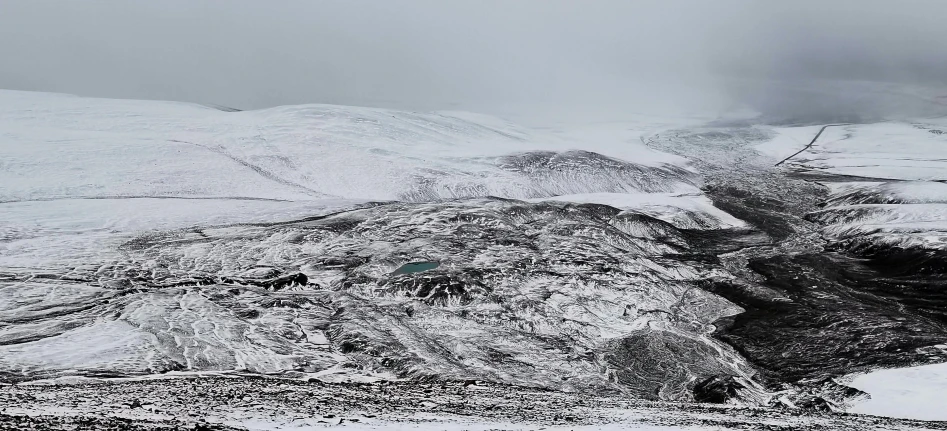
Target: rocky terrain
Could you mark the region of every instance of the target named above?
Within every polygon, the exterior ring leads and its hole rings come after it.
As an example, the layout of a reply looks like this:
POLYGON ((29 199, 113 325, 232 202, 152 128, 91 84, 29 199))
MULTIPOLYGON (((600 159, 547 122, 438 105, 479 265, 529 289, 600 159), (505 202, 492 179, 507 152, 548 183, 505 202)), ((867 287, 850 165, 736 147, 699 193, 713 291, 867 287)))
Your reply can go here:
POLYGON ((491 384, 480 381, 419 383, 415 382, 335 383, 289 381, 248 376, 179 378, 138 381, 60 385, 21 385, 0 387, 0 428, 13 430, 49 427, 64 429, 183 429, 206 430, 259 429, 315 429, 340 425, 355 429, 398 427, 409 429, 636 429, 661 430, 665 429, 866 430, 928 430, 947 429, 947 424, 852 415, 805 413, 789 410, 727 408, 719 406, 638 401, 624 397, 567 394, 560 392, 491 384))
POLYGON ((622 134, 578 140, 573 132, 537 131, 471 113, 430 114, 319 105, 231 113, 188 105, 0 93, 3 160, 0 173, 0 380, 7 400, 3 423, 10 427, 271 427, 296 421, 373 427, 393 421, 437 427, 452 420, 467 426, 620 426, 773 427, 777 429, 913 429, 939 425, 841 414, 880 395, 849 386, 852 374, 947 361, 944 281, 947 222, 942 126, 937 122, 796 127, 717 123, 643 127, 635 141, 622 134), (908 147, 903 157, 886 149, 891 141, 908 147), (168 379, 155 377, 196 374, 215 377, 168 379))

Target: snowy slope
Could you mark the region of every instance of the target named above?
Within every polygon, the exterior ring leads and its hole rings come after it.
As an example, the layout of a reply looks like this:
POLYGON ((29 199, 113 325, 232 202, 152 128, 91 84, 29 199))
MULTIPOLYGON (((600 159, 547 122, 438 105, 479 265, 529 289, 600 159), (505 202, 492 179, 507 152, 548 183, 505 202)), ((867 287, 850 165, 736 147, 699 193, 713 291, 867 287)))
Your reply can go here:
POLYGON ((138 198, 86 199, 79 198, 42 201, 6 202, 0 205, 0 267, 44 269, 71 268, 116 259, 123 255, 118 247, 140 233, 151 231, 176 230, 189 227, 240 223, 256 223, 287 219, 297 219, 360 206, 364 201, 327 199, 289 202, 249 199, 176 199, 142 197, 138 198))
POLYGON ((650 398, 691 400, 693 385, 717 375, 737 376, 743 384, 738 402, 759 404, 766 396, 754 379, 755 371, 730 348, 709 336, 715 320, 740 312, 740 307, 693 286, 707 277, 726 277, 722 268, 701 265, 685 255, 690 245, 683 229, 745 228, 741 221, 713 207, 699 189, 701 181, 686 159, 647 148, 619 127, 562 133, 526 128, 496 118, 468 113, 423 113, 324 105, 293 106, 246 112, 226 112, 189 104, 92 99, 64 95, 0 91, 0 368, 12 380, 65 375, 138 375, 181 370, 261 373, 326 378, 377 375, 485 380, 569 390, 619 392, 650 398), (403 263, 434 260, 441 266, 417 276, 393 273, 403 263), (597 202, 619 208, 561 202, 597 202))
POLYGON ((776 160, 782 160, 796 153, 807 145, 823 126, 819 125, 817 126, 785 127, 777 127, 773 128, 774 134, 771 139, 765 141, 754 146, 757 151, 776 160))
POLYGON ((810 147, 806 146, 821 127, 776 128, 774 138, 756 146, 757 150, 778 160, 791 156, 784 164, 785 168, 822 183, 829 188, 829 196, 823 210, 812 213, 807 217, 824 225, 823 233, 829 239, 849 249, 862 249, 876 246, 939 250, 947 249, 947 133, 947 119, 922 119, 914 122, 889 122, 870 124, 829 126, 810 147))
MULTIPOLYGON (((879 281, 893 284, 896 297, 902 298, 904 306, 918 311, 935 322, 943 319, 943 273, 947 259, 947 123, 942 117, 904 122, 892 122, 828 127, 812 146, 785 162, 788 169, 827 187, 828 197, 821 210, 810 213, 806 218, 822 226, 822 234, 830 246, 869 259, 885 271, 879 281)), ((846 384, 871 394, 869 398, 851 407, 850 411, 874 415, 931 420, 946 420, 947 402, 942 395, 947 384, 947 364, 939 363, 905 368, 883 369, 846 376, 846 384)), ((801 137, 808 133, 814 136, 818 128, 779 128, 775 138, 756 147, 761 152, 776 157, 786 157, 804 148, 801 137)), ((933 362, 944 360, 944 345, 923 346, 917 353, 933 362)))
POLYGON ((881 416, 937 421, 947 421, 947 401, 943 398, 947 390, 947 363, 906 368, 882 370, 850 377, 849 385, 871 394, 871 398, 853 406, 849 411, 855 413, 860 413, 881 416))
MULTIPOLYGON (((623 127, 546 131, 525 128, 494 117, 463 112, 419 113, 366 108, 320 105, 282 107, 250 112, 226 112, 186 103, 82 98, 68 95, 0 90, 0 229, 0 267, 67 266, 113 250, 116 244, 147 230, 295 218, 371 200, 425 201, 442 198, 489 196, 540 199, 563 195, 595 193, 629 194, 651 200, 662 200, 662 206, 649 205, 645 213, 669 220, 681 219, 680 227, 727 227, 736 223, 715 211, 697 189, 700 180, 683 158, 648 149, 623 127), (681 196, 668 201, 667 195, 681 196)), ((662 119, 652 127, 666 127, 669 119, 662 119)))
POLYGON ((935 182, 925 182, 855 183, 844 182, 833 184, 831 194, 825 210, 811 214, 810 218, 826 225, 825 235, 837 242, 868 242, 908 248, 941 249, 947 247, 947 184, 935 182))
POLYGON ((848 247, 883 246, 896 246, 902 248, 947 249, 947 185, 941 181, 947 180, 947 124, 942 118, 908 123, 897 122, 829 127, 812 147, 786 162, 792 168, 808 174, 815 173, 854 177, 857 181, 831 180, 831 193, 824 211, 813 214, 812 218, 826 225, 825 234, 834 240, 846 243, 848 247))
POLYGON ((890 122, 872 124, 836 126, 827 128, 815 145, 786 162, 791 166, 802 170, 880 179, 897 180, 947 180, 947 120, 933 119, 914 123, 890 122))
POLYGON ((518 198, 593 192, 695 192, 695 177, 681 158, 652 151, 641 145, 606 139, 581 141, 523 128, 492 117, 458 113, 421 113, 325 105, 293 106, 246 112, 225 112, 189 104, 80 98, 65 95, 0 91, 0 143, 4 156, 0 166, 0 201, 87 197, 142 196, 234 197, 296 200, 328 197, 385 200, 397 199, 420 200, 491 195, 518 198))
POLYGON ((555 201, 581 203, 592 203, 606 205, 648 215, 667 222, 679 228, 700 229, 720 229, 747 228, 747 223, 715 207, 709 199, 701 194, 680 195, 674 194, 650 193, 586 193, 588 194, 565 195, 534 199, 532 201, 555 201))
POLYGON ((162 232, 140 236, 119 246, 119 258, 72 268, 65 274, 13 271, 0 289, 6 300, 2 314, 18 324, 0 328, 0 368, 27 376, 110 373, 143 374, 173 370, 243 370, 260 373, 324 373, 335 369, 393 373, 404 377, 484 380, 577 391, 605 390, 649 398, 689 400, 693 384, 716 375, 741 375, 756 403, 763 400, 751 380, 755 373, 733 350, 708 336, 715 320, 740 312, 740 307, 694 286, 703 279, 726 276, 720 268, 674 257, 687 250, 685 236, 669 224, 643 215, 591 206, 521 202, 494 198, 422 204, 406 203, 382 205, 288 223, 239 224, 162 232), (418 276, 393 272, 403 263, 434 260, 441 265, 418 276))
MULTIPOLYGON (((857 251, 906 247, 926 253, 945 249, 945 208, 943 135, 938 121, 831 127, 817 143, 776 170, 773 163, 802 149, 820 127, 704 129, 685 118, 676 130, 672 119, 532 129, 493 117, 461 112, 424 113, 325 105, 292 106, 232 113, 181 103, 91 99, 64 95, 0 91, 0 378, 22 379, 77 375, 138 375, 173 371, 261 373, 328 380, 386 377, 470 379, 572 391, 675 400, 695 400, 698 385, 727 393, 726 403, 759 405, 770 399, 753 364, 717 337, 720 322, 745 310, 706 287, 710 283, 740 283, 733 259, 718 262, 713 240, 743 248, 742 235, 762 231, 777 239, 782 219, 747 211, 730 215, 738 201, 773 216, 800 213, 787 231, 805 237, 797 243, 826 245, 857 251), (788 183, 787 173, 829 185, 826 204, 817 212, 808 188, 788 183), (437 268, 414 274, 395 273, 403 263, 437 261, 437 268), (714 200, 701 191, 702 175, 714 170, 714 200)), ((867 374, 859 383, 880 402, 887 399, 867 374)), ((746 245, 763 245, 770 237, 753 234, 746 245)))

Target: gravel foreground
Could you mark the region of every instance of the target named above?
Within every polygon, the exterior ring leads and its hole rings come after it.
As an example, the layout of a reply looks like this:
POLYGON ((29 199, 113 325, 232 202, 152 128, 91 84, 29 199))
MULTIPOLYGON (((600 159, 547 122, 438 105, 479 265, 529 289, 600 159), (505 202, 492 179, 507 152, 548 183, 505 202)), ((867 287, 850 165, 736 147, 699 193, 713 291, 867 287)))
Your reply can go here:
POLYGON ((324 427, 345 426, 350 429, 398 428, 403 429, 659 429, 663 427, 705 429, 816 430, 946 430, 947 423, 892 419, 868 416, 766 409, 748 409, 636 401, 614 397, 592 397, 526 388, 473 382, 426 383, 410 382, 336 383, 306 382, 242 376, 233 377, 170 378, 149 380, 94 382, 74 384, 21 384, 0 386, 0 430, 43 429, 167 430, 317 429, 324 427))

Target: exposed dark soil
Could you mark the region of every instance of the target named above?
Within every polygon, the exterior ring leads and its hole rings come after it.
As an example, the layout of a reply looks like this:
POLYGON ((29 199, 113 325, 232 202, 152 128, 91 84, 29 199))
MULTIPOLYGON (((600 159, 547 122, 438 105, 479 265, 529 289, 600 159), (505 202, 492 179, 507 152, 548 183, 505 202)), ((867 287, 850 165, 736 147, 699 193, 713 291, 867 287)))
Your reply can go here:
MULTIPOLYGON (((707 187, 715 205, 747 221, 772 239, 769 246, 749 247, 740 252, 751 277, 737 281, 707 280, 701 287, 722 296, 746 309, 745 313, 718 321, 716 337, 730 344, 762 371, 764 380, 775 388, 781 383, 835 377, 871 368, 894 367, 947 361, 944 351, 929 348, 947 340, 947 255, 929 250, 914 250, 870 245, 827 243, 805 249, 787 248, 781 244, 811 232, 817 234, 819 226, 806 219, 806 213, 815 209, 826 198, 817 185, 797 187, 783 198, 768 194, 756 181, 738 179, 728 184, 707 187)), ((820 180, 850 181, 852 179, 823 176, 820 180)), ((747 232, 733 232, 733 238, 746 238, 747 232)), ((708 244, 706 252, 719 255, 719 251, 708 244)), ((784 177, 783 182, 790 185, 800 180, 784 177)))

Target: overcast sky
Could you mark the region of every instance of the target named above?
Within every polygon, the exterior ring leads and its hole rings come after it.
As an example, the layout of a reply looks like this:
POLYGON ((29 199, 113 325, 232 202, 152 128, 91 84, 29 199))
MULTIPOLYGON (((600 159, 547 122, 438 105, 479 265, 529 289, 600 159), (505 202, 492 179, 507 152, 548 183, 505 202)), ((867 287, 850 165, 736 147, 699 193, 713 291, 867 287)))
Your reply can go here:
POLYGON ((250 108, 299 103, 334 103, 436 108, 511 103, 664 103, 697 104, 734 95, 734 82, 811 81, 834 78, 947 85, 947 0, 306 0, 258 1, 238 0, 82 1, 0 0, 0 88, 64 92, 94 96, 178 100, 250 108))

